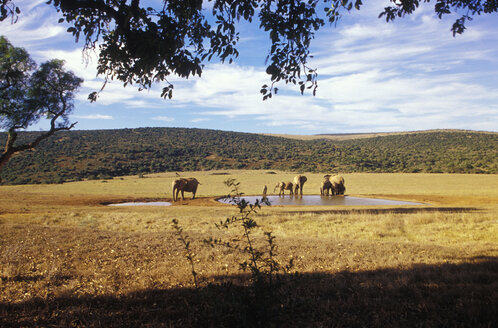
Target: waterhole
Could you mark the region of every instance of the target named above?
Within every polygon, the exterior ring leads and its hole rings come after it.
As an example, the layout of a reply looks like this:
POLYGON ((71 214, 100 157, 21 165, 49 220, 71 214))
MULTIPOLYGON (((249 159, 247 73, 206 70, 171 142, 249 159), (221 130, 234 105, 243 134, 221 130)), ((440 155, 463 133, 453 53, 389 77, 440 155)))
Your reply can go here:
MULTIPOLYGON (((316 195, 292 196, 285 196, 271 195, 266 197, 270 201, 271 205, 283 205, 306 206, 316 206, 345 205, 347 206, 356 205, 425 205, 422 203, 374 198, 369 198, 346 196, 324 196, 316 195)), ((133 202, 109 204, 109 206, 168 206, 173 205, 169 202, 133 202)), ((261 201, 261 196, 245 196, 242 198, 251 203, 255 203, 257 199, 261 201)), ((222 198, 217 200, 222 203, 229 204, 230 202, 230 198, 222 198)))
MULTIPOLYGON (((327 205, 327 206, 334 205, 378 205, 425 205, 422 203, 404 201, 373 198, 369 198, 345 196, 331 196, 309 195, 290 197, 292 196, 284 196, 272 195, 267 197, 271 204, 272 205, 314 206, 327 205)), ((261 200, 262 196, 243 196, 242 198, 251 203, 254 203, 257 199, 261 200)), ((218 200, 223 203, 230 203, 230 198, 223 198, 218 200)))

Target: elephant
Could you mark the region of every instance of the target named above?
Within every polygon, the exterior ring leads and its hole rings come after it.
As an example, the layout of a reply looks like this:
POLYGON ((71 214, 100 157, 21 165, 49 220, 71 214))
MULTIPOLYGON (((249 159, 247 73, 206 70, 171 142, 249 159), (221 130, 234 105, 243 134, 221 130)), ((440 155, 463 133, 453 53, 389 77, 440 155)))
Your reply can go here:
POLYGON ((306 176, 302 175, 298 175, 294 177, 293 185, 294 183, 294 194, 296 195, 300 194, 302 197, 303 193, 303 188, 304 184, 307 180, 306 176), (299 194, 298 192, 299 190, 299 194))
POLYGON ((328 174, 324 176, 324 179, 320 190, 321 194, 321 195, 325 195, 328 196, 329 192, 333 195, 343 195, 345 192, 344 178, 342 176, 338 175, 332 176, 328 174))
POLYGON ((285 195, 285 190, 289 190, 291 197, 294 193, 293 188, 293 183, 291 182, 280 182, 278 183, 277 183, 274 189, 274 193, 278 188, 279 192, 279 196, 285 195))
POLYGON ((173 201, 177 201, 178 199, 179 192, 181 191, 182 200, 186 199, 184 198, 184 192, 192 192, 193 194, 192 199, 195 199, 195 195, 199 184, 200 184, 197 179, 193 178, 178 178, 173 181, 172 185, 173 201))
POLYGON ((330 178, 332 194, 333 195, 344 195, 346 189, 344 183, 344 179, 343 177, 339 175, 336 175, 331 177, 330 178))
POLYGON ((320 194, 323 196, 328 196, 332 189, 332 184, 330 180, 330 175, 325 175, 320 189, 320 194))

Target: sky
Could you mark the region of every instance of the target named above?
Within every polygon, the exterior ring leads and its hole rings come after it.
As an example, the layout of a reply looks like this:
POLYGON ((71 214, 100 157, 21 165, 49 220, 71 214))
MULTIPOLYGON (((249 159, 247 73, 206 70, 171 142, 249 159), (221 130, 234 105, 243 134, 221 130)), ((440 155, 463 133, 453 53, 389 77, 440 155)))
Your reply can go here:
MULTIPOLYGON (((441 20, 437 18, 431 5, 423 4, 414 14, 388 23, 377 16, 389 2, 385 0, 367 0, 361 10, 345 13, 336 26, 325 25, 312 42, 309 66, 317 68, 318 86, 316 97, 309 93, 302 95, 294 85, 279 84, 280 93, 269 100, 263 101, 259 91, 262 85, 271 81, 265 71, 265 60, 268 53, 268 35, 258 29, 258 24, 239 23, 240 39, 238 47, 240 55, 233 64, 215 62, 207 62, 201 78, 169 79, 175 86, 172 100, 159 97, 164 84, 155 84, 151 90, 140 91, 134 86, 123 87, 117 80, 107 85, 96 103, 91 103, 86 99, 90 92, 100 90, 104 78, 96 75, 96 56, 85 59, 82 53, 83 43, 76 43, 64 24, 58 24, 59 14, 43 0, 15 0, 22 13, 14 25, 8 19, 0 23, 0 35, 4 35, 15 47, 24 47, 38 64, 53 58, 65 59, 66 67, 85 80, 75 99, 75 109, 69 119, 78 122, 75 129, 110 129, 148 127, 183 127, 257 133, 292 134, 308 135, 313 134, 415 131, 431 129, 460 129, 498 132, 498 36, 495 32, 498 25, 498 15, 477 16, 473 21, 467 23, 465 34, 454 37, 450 29, 457 16, 451 15, 441 20)), ((32 126, 32 130, 42 130, 48 127, 46 122, 32 126)))

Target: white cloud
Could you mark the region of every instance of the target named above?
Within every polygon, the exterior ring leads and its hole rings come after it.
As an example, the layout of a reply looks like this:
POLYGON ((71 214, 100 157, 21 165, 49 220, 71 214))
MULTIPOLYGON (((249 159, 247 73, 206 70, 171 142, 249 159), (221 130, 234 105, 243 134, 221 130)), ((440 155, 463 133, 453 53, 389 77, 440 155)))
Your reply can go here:
POLYGON ((113 117, 109 115, 95 114, 91 114, 87 115, 75 115, 72 117, 81 119, 98 120, 111 120, 115 119, 113 117))
POLYGON ((66 29, 61 25, 57 23, 59 15, 53 10, 45 4, 45 1, 24 1, 16 1, 16 5, 21 8, 21 12, 15 25, 8 19, 1 23, 2 30, 1 34, 7 37, 12 44, 18 46, 34 48, 42 46, 44 42, 61 36, 66 33, 66 29))
POLYGON ((210 121, 210 119, 206 118, 194 118, 196 119, 192 119, 191 122, 196 123, 210 121))
POLYGON ((80 48, 79 48, 68 51, 57 49, 48 49, 37 51, 36 54, 44 60, 57 59, 61 59, 65 61, 65 67, 69 70, 73 71, 76 75, 91 83, 91 81, 99 81, 100 86, 103 80, 104 79, 96 77, 97 71, 95 62, 90 59, 90 61, 87 61, 86 56, 80 48))
POLYGON ((163 116, 156 116, 151 118, 153 119, 151 120, 160 121, 167 122, 171 122, 175 121, 175 119, 171 117, 163 116))

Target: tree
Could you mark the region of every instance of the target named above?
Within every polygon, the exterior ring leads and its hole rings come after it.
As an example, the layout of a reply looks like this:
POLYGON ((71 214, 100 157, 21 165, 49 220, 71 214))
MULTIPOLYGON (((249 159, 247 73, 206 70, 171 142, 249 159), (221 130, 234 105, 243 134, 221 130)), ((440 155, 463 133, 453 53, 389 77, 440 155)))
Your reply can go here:
MULTIPOLYGON (((139 89, 150 88, 153 82, 167 82, 162 93, 163 97, 172 97, 173 85, 167 81, 172 73, 187 79, 191 75, 201 75, 205 63, 213 58, 231 62, 240 54, 236 48, 239 37, 235 24, 240 20, 251 21, 258 18, 260 28, 268 33, 271 43, 266 62, 266 72, 270 77, 271 83, 260 88, 264 99, 269 98, 279 90, 276 86, 279 82, 297 84, 301 92, 311 88, 314 95, 317 87, 317 70, 308 67, 309 47, 317 31, 324 26, 326 20, 333 24, 337 23, 344 11, 359 10, 363 0, 208 0, 212 5, 211 13, 202 9, 203 0, 164 0, 158 8, 147 7, 139 0, 48 0, 47 4, 54 6, 63 16, 58 22, 71 24, 68 30, 77 39, 84 38, 86 50, 99 48, 98 73, 105 76, 106 80, 116 79, 126 84, 138 84, 139 89)), ((455 23, 452 29, 454 35, 464 32, 466 22, 476 15, 494 13, 498 11, 498 0, 433 0, 435 13, 438 17, 455 12, 465 12, 455 23)), ((421 0, 391 0, 392 4, 379 14, 388 21, 411 14, 419 7, 421 0)), ((14 23, 21 11, 15 4, 15 0, 0 0, 0 21, 10 17, 14 23)), ((96 100, 98 93, 94 91, 89 97, 92 101, 96 100)))
POLYGON ((56 132, 62 130, 69 130, 74 127, 76 123, 69 123, 68 116, 74 108, 73 102, 74 94, 83 81, 72 73, 65 70, 63 61, 54 59, 43 63, 37 70, 35 63, 23 48, 14 47, 6 38, 0 35, 0 128, 6 130, 8 135, 4 151, 0 155, 0 170, 15 153, 34 148, 43 140, 51 136, 56 132), (50 121, 50 130, 41 133, 33 140, 23 143, 18 143, 18 132, 36 123, 44 117, 50 121))

